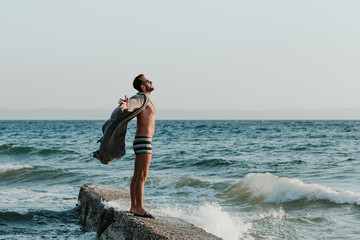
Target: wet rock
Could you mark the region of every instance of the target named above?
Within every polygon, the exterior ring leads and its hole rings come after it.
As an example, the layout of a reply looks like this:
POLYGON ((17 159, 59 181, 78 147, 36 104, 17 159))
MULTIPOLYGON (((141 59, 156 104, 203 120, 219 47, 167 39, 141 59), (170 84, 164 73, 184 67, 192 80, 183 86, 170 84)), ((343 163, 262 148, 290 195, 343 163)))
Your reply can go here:
POLYGON ((121 240, 131 240, 135 239, 133 235, 126 230, 126 227, 116 222, 114 222, 101 234, 100 239, 101 240, 110 240, 114 239, 121 240))
MULTIPOLYGON (((116 187, 98 184, 86 184, 80 189, 79 196, 80 221, 87 231, 96 231, 102 240, 139 240, 144 239, 155 240, 172 239, 176 240, 203 239, 210 240, 219 238, 189 223, 177 218, 161 216, 156 216, 156 219, 152 219, 136 217, 128 212, 130 205, 130 197, 126 190, 116 187), (117 208, 109 207, 109 201, 116 201, 117 208)), ((157 208, 148 203, 145 204, 146 209, 153 210, 157 208)))

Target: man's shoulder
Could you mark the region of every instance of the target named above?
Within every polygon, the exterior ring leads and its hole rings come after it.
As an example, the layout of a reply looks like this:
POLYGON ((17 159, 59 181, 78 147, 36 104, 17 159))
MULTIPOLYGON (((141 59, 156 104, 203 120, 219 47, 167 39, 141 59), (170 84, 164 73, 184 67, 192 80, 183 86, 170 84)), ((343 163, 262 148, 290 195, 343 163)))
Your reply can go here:
POLYGON ((133 97, 148 97, 145 93, 141 92, 137 92, 133 97))
POLYGON ((135 99, 140 101, 149 102, 150 102, 150 96, 142 92, 138 92, 137 94, 131 97, 131 99, 135 99))
POLYGON ((146 95, 144 93, 140 92, 138 92, 138 93, 134 95, 131 97, 129 98, 132 99, 145 99, 146 97, 146 95))

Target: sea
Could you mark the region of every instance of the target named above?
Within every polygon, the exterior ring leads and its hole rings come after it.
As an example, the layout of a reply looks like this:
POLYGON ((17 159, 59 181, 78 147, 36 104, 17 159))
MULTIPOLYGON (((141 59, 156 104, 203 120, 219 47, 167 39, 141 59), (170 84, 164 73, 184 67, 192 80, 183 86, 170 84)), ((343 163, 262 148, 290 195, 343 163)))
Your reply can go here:
MULTIPOLYGON (((292 121, 178 120, 157 120, 153 143, 153 156, 145 189, 144 200, 158 207, 156 216, 171 216, 183 219, 225 240, 252 239, 360 239, 360 121, 292 121)), ((136 119, 129 123, 126 138, 126 155, 108 165, 103 165, 91 155, 100 145, 96 142, 101 136, 101 126, 106 121, 24 121, 0 121, 0 239, 98 239, 96 232, 86 232, 79 223, 78 192, 85 183, 100 183, 129 189, 134 163, 132 144, 136 127, 136 119)))

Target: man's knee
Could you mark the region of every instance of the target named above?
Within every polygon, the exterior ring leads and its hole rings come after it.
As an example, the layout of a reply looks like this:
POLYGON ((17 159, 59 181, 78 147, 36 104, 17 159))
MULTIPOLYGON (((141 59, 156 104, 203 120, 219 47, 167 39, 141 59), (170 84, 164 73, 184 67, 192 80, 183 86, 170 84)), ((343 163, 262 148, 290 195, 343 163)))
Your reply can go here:
POLYGON ((142 182, 145 182, 147 178, 148 174, 147 171, 140 171, 142 172, 138 172, 137 177, 138 180, 142 182))
POLYGON ((140 181, 144 181, 147 179, 149 167, 150 165, 152 154, 138 154, 140 155, 136 155, 135 162, 136 167, 135 168, 134 176, 136 176, 137 180, 140 181))

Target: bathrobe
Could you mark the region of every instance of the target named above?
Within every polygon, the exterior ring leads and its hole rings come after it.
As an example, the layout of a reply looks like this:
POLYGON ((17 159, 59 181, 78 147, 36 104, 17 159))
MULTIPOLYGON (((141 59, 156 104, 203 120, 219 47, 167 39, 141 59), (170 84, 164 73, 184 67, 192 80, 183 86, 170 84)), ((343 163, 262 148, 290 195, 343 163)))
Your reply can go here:
POLYGON ((103 136, 97 141, 100 142, 100 147, 97 151, 93 152, 93 157, 98 159, 104 164, 108 164, 114 159, 122 157, 126 153, 125 148, 125 137, 127 129, 127 125, 129 121, 138 115, 147 105, 149 101, 149 97, 145 94, 139 91, 135 96, 132 96, 129 100, 128 108, 123 111, 120 108, 120 104, 112 113, 110 119, 105 122, 102 127, 103 136))

